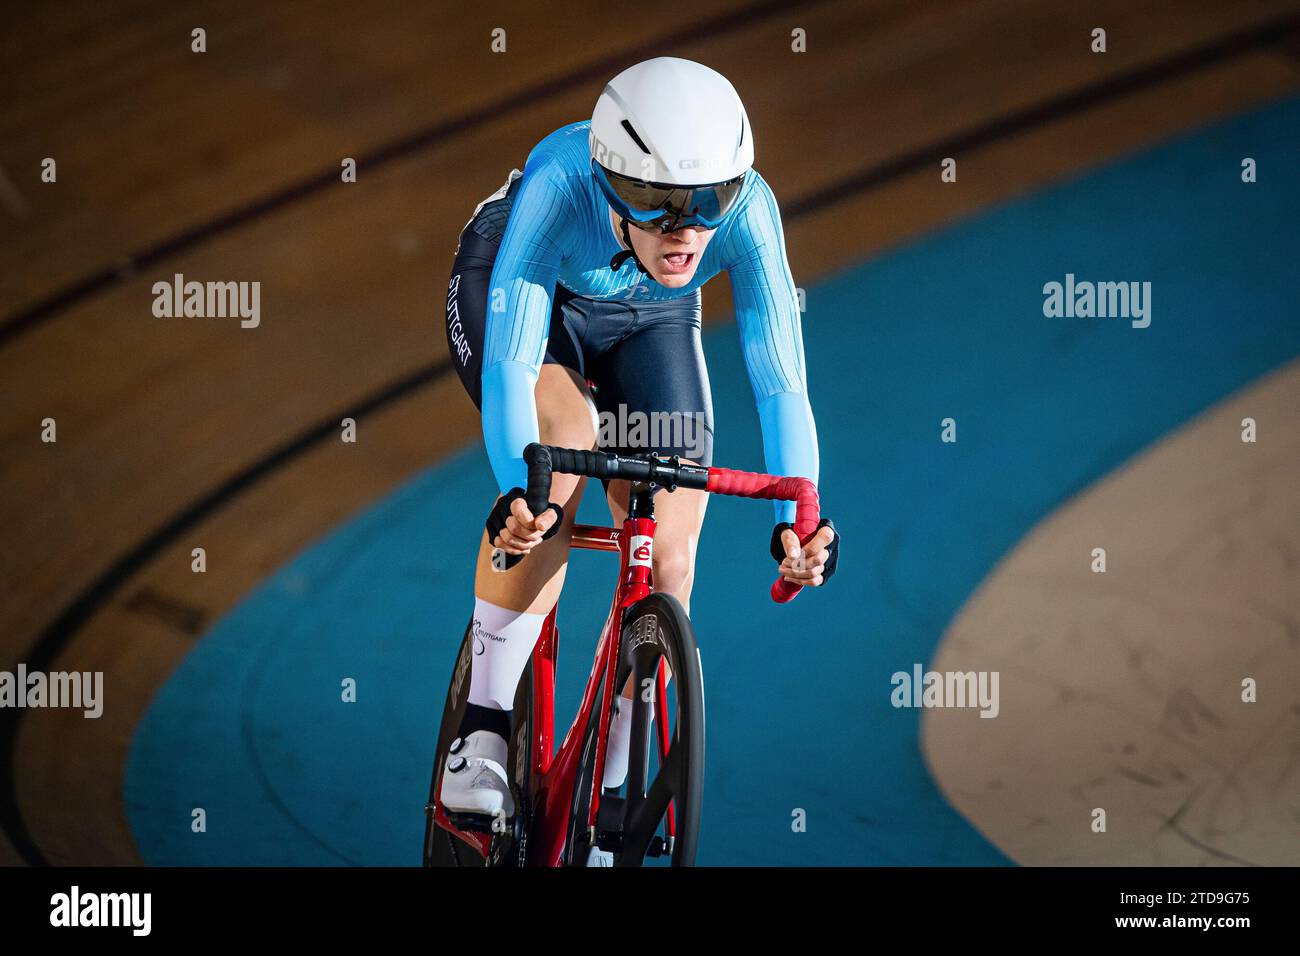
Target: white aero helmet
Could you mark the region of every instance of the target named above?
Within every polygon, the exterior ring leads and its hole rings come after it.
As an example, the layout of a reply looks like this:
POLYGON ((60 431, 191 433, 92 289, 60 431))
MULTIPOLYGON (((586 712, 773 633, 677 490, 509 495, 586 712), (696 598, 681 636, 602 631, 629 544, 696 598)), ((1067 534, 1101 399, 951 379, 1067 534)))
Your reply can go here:
POLYGON ((690 225, 717 228, 732 210, 754 158, 753 138, 744 106, 732 84, 721 74, 700 64, 679 58, 659 57, 632 66, 610 81, 597 101, 591 122, 590 143, 593 176, 613 209, 625 220, 637 226, 667 232, 690 225))

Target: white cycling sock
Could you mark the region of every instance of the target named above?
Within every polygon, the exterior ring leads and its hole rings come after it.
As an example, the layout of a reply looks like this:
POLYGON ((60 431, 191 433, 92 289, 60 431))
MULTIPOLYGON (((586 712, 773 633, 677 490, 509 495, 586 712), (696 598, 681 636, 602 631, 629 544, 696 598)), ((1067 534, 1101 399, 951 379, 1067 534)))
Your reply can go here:
POLYGON ((518 684, 540 634, 547 615, 515 611, 499 607, 476 597, 472 628, 474 644, 468 702, 475 705, 500 710, 511 710, 518 684))
MULTIPOLYGON (((618 696, 615 701, 615 712, 612 718, 607 744, 605 763, 602 778, 603 788, 616 789, 623 785, 628 771, 632 709, 628 700, 618 696)), ((653 725, 654 711, 652 706, 650 713, 651 723, 653 725)))

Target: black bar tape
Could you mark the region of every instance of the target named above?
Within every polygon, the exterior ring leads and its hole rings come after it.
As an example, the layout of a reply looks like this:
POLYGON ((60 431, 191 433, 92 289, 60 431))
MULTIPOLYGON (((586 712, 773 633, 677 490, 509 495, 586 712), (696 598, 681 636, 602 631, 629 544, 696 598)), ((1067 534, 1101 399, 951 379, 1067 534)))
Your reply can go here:
POLYGON ((526 500, 530 511, 536 516, 547 507, 551 486, 551 481, 553 468, 551 450, 548 446, 532 442, 525 450, 524 457, 528 471, 526 500))
POLYGON ((670 459, 617 456, 606 452, 530 445, 525 452, 525 461, 540 458, 544 450, 549 453, 549 463, 552 471, 604 480, 621 479, 654 483, 665 488, 672 489, 679 486, 699 490, 707 490, 709 468, 702 466, 686 464, 670 459))

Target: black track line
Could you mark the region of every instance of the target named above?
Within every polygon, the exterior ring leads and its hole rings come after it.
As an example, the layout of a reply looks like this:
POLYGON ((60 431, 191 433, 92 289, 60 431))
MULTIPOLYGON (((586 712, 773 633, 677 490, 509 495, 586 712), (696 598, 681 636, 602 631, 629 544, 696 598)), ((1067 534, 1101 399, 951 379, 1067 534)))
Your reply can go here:
MULTIPOLYGON (((394 140, 358 160, 358 167, 377 168, 592 81, 605 80, 620 67, 690 43, 749 28, 762 19, 827 2, 823 0, 763 0, 726 12, 503 97, 492 104, 394 140)), ((335 434, 340 414, 322 421, 236 475, 163 525, 114 563, 42 632, 26 663, 33 670, 46 670, 89 618, 158 552, 252 484, 328 435, 335 434)), ((337 183, 336 169, 307 178, 136 253, 19 312, 0 324, 0 348, 74 305, 138 271, 183 252, 237 226, 282 209, 337 183)), ((0 709, 0 828, 28 865, 50 864, 32 837, 18 807, 15 756, 22 709, 0 709)), ((345 414, 356 415, 382 407, 450 370, 449 360, 442 360, 383 388, 345 414)))
POLYGON ((938 162, 944 158, 970 152, 993 143, 1106 104, 1126 96, 1205 69, 1271 45, 1293 31, 1300 30, 1300 14, 1289 14, 1132 70, 1065 93, 892 158, 799 199, 785 209, 787 219, 817 211, 938 162))
MULTIPOLYGON (((609 79, 621 67, 658 54, 671 53, 683 45, 739 29, 747 29, 769 17, 828 2, 824 0, 764 0, 727 12, 583 66, 562 75, 510 93, 485 106, 416 131, 389 142, 357 158, 358 169, 375 170, 457 136, 587 84, 609 79)), ((0 347, 85 300, 139 273, 232 229, 266 216, 338 185, 340 176, 336 167, 316 173, 129 255, 26 307, 0 322, 0 347)))

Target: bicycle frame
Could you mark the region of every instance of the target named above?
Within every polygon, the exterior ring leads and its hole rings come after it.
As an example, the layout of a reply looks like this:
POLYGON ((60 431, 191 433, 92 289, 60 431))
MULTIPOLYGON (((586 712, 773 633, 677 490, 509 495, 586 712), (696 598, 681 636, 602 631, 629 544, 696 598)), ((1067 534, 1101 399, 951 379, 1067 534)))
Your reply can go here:
MULTIPOLYGON (((599 727, 587 823, 590 832, 595 835, 608 734, 608 715, 612 709, 620 648, 623 614, 632 605, 653 591, 651 568, 655 527, 651 494, 643 489, 633 491, 630 509, 621 529, 589 525, 573 525, 571 548, 616 552, 621 557, 613 603, 595 650, 594 661, 578 713, 557 752, 553 750, 555 666, 558 652, 557 603, 547 617, 532 656, 532 737, 528 756, 532 769, 532 800, 528 839, 528 865, 557 866, 561 863, 585 734, 596 703, 597 687, 601 687, 599 727)), ((656 709, 660 759, 666 755, 668 745, 666 673, 661 661, 657 680, 656 709)), ((486 859, 493 835, 457 829, 449 820, 439 798, 436 805, 435 823, 478 848, 486 859)), ((669 839, 675 834, 674 810, 670 803, 665 826, 669 839)))
MULTIPOLYGON (((592 450, 568 449, 532 443, 523 450, 528 470, 527 503, 536 515, 548 506, 552 472, 632 480, 629 509, 621 530, 607 527, 575 525, 570 547, 618 552, 620 565, 613 602, 595 652, 595 658, 578 714, 557 751, 553 753, 555 664, 558 650, 557 604, 547 617, 532 657, 531 737, 523 751, 515 747, 513 780, 522 780, 525 759, 531 766, 527 803, 517 809, 515 827, 522 823, 527 841, 525 859, 530 865, 555 866, 561 864, 587 729, 592 718, 598 721, 586 824, 592 846, 597 845, 597 827, 608 734, 619 661, 622 624, 627 609, 653 592, 652 566, 654 534, 653 494, 659 487, 671 492, 678 487, 742 497, 797 502, 794 530, 805 545, 818 530, 819 506, 817 488, 808 478, 775 476, 681 462, 677 456, 620 456, 592 450), (595 713, 597 688, 601 688, 600 711, 595 713)), ((672 729, 667 726, 666 665, 661 658, 656 675, 659 760, 667 757, 672 729)), ((435 798, 434 823, 478 849, 486 860, 491 851, 492 835, 458 830, 446 815, 439 793, 435 798)), ((773 601, 785 604, 800 592, 802 586, 779 575, 770 588, 773 601)), ((665 811, 666 845, 671 853, 676 834, 675 806, 670 800, 665 811)))

